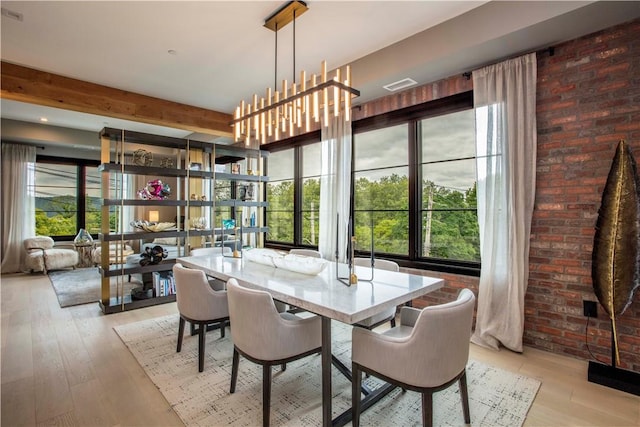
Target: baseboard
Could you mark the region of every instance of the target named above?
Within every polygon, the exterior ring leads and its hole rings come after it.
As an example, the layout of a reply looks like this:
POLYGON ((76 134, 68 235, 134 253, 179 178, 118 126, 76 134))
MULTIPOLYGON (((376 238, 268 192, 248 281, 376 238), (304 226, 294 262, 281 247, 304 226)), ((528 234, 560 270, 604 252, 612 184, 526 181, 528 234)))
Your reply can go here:
POLYGON ((638 373, 590 361, 588 368, 588 381, 626 392, 635 395, 640 396, 640 373, 638 373))

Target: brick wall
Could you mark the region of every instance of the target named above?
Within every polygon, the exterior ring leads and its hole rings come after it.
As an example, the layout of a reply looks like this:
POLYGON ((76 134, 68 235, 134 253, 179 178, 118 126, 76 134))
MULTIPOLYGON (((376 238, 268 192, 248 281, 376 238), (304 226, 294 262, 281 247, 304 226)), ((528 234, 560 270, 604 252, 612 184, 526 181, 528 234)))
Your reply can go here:
MULTIPOLYGON (((595 300, 591 282, 591 257, 595 223, 605 182, 618 141, 626 138, 636 158, 640 162, 640 19, 555 46, 554 56, 545 51, 538 54, 537 120, 538 136, 536 200, 532 224, 529 283, 525 301, 525 345, 586 359, 591 359, 585 344, 586 319, 582 312, 582 300, 595 300)), ((460 75, 366 103, 353 117, 359 119, 469 90, 473 83, 460 75)), ((640 373, 640 290, 631 306, 618 320, 622 367, 640 373)), ((597 358, 608 363, 610 359, 610 322, 600 306, 598 319, 592 319, 588 331, 589 348, 597 358)), ((469 287, 477 294, 478 278, 420 271, 420 273, 445 278, 446 288, 415 303, 420 306, 452 300, 460 287, 469 287)))
MULTIPOLYGON (((595 226, 602 193, 618 141, 623 138, 629 143, 636 159, 640 161, 640 19, 556 46, 554 56, 543 53, 538 55, 537 109, 538 147, 536 201, 532 225, 529 284, 525 304, 525 344, 556 352, 590 359, 585 343, 586 319, 583 315, 582 300, 595 300, 591 278, 591 258, 595 226)), ((634 302, 619 320, 621 365, 629 370, 640 371, 640 293, 636 293, 634 302)), ((610 362, 611 348, 610 320, 599 305, 599 317, 591 320, 588 336, 589 348, 598 359, 610 362)))

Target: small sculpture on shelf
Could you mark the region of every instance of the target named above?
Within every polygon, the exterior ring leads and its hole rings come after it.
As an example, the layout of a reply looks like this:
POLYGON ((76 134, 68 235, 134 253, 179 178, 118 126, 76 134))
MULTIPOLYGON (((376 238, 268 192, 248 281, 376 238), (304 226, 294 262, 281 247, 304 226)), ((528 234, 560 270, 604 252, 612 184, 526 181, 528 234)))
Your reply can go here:
POLYGON ((151 166, 153 161, 153 157, 152 153, 143 149, 139 149, 133 152, 133 164, 140 166, 151 166))
POLYGON ((163 200, 167 198, 171 195, 171 190, 168 184, 163 183, 160 179, 153 179, 155 180, 148 181, 146 186, 142 189, 138 190, 137 194, 141 199, 150 200, 163 200))
POLYGON ((141 266, 152 265, 158 264, 165 258, 167 258, 168 254, 166 250, 165 250, 160 246, 155 246, 153 247, 147 247, 145 251, 140 256, 141 258, 139 262, 141 266))

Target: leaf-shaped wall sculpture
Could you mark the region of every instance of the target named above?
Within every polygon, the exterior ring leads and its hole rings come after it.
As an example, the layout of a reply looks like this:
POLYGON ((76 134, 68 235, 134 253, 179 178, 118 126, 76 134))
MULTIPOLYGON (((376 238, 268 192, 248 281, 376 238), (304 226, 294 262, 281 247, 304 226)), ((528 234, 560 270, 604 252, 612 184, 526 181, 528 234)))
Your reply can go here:
POLYGON ((640 249, 639 245, 640 235, 640 182, 636 170, 636 164, 628 145, 623 139, 618 145, 603 193, 594 239, 592 265, 592 279, 594 291, 599 301, 611 319, 614 348, 612 352, 615 356, 615 365, 619 364, 616 318, 622 314, 631 303, 635 289, 640 286, 640 249))

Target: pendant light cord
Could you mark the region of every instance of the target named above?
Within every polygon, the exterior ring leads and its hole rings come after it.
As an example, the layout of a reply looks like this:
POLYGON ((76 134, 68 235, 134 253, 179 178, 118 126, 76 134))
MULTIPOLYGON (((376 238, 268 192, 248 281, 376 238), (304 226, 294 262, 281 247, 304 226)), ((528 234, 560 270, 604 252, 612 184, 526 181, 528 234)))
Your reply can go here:
POLYGON ((293 15, 293 79, 293 83, 296 83, 296 11, 294 8, 293 15))
POLYGON ((277 68, 278 48, 278 36, 277 38, 278 30, 278 24, 276 21, 275 26, 275 46, 274 65, 274 69, 275 67, 274 74, 274 90, 277 90, 277 68))

